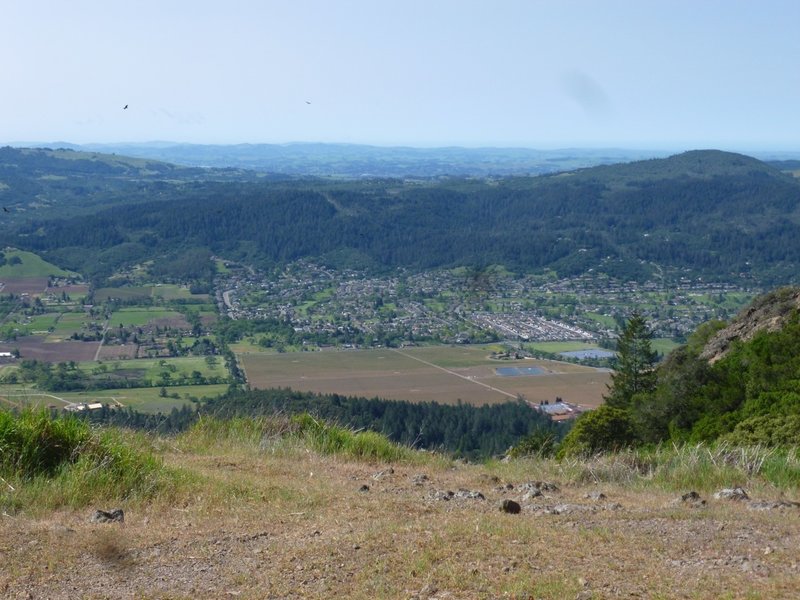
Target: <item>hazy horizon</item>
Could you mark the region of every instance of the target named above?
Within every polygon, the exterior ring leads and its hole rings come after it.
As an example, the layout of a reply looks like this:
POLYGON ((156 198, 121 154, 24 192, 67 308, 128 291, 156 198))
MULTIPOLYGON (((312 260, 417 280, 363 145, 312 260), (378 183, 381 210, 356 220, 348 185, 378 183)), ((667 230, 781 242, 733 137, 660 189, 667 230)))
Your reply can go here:
POLYGON ((784 0, 757 3, 735 0, 633 2, 629 0, 498 1, 457 0, 389 2, 300 0, 292 3, 237 0, 222 5, 206 0, 142 1, 133 10, 129 5, 86 0, 66 4, 52 0, 35 0, 6 7, 0 50, 9 60, 4 73, 5 89, 0 101, 0 138, 30 143, 123 144, 168 140, 190 144, 339 143, 377 146, 560 149, 576 148, 669 151, 710 148, 742 152, 795 152, 800 150, 800 76, 786 62, 800 51, 795 25, 800 19, 800 3, 784 0))

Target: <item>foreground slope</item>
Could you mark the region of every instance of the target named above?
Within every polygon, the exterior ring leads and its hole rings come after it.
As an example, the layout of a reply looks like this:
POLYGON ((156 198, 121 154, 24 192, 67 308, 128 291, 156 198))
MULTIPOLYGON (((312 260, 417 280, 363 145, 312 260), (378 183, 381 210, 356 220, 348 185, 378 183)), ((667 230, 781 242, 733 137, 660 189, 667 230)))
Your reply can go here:
MULTIPOLYGON (((4 557, 0 588, 4 597, 93 598, 328 598, 336 596, 352 598, 607 598, 612 597, 691 598, 794 597, 800 577, 795 549, 800 545, 800 507, 796 480, 772 483, 766 473, 776 456, 700 448, 652 456, 623 454, 563 463, 531 459, 485 465, 456 464, 429 454, 400 453, 392 462, 359 459, 351 453, 328 454, 314 444, 273 430, 252 437, 240 423, 229 427, 210 426, 152 446, 168 467, 184 473, 185 491, 149 501, 119 500, 53 511, 31 509, 0 515, 0 548, 4 557), (118 501, 125 511, 125 523, 90 523, 95 508, 109 509, 118 501), (711 494, 718 486, 744 484, 753 501, 714 499, 711 494), (519 515, 500 512, 499 505, 510 498, 522 504, 519 515), (679 498, 693 488, 706 502, 679 498)), ((797 455, 779 462, 797 475, 797 455)))

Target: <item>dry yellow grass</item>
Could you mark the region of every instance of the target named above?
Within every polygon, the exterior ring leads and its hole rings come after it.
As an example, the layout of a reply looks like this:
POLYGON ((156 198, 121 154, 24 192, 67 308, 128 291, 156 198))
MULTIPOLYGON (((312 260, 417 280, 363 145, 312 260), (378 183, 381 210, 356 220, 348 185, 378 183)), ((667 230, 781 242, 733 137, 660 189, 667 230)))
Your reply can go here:
MULTIPOLYGON (((487 465, 453 464, 433 457, 414 463, 374 464, 315 454, 296 441, 276 440, 241 446, 231 443, 195 450, 179 442, 162 445, 166 462, 194 473, 200 483, 179 501, 127 505, 124 524, 96 524, 89 521, 95 507, 44 514, 0 516, 0 598, 336 598, 794 598, 800 586, 800 509, 752 511, 743 504, 709 499, 704 508, 672 503, 678 493, 609 484, 578 483, 555 462, 527 461, 487 465), (553 480, 560 489, 526 501, 522 499, 524 482, 553 480), (479 490, 486 499, 437 499, 438 491, 479 490), (497 509, 505 497, 522 502, 522 514, 506 515, 497 509), (592 501, 586 494, 601 490, 608 498, 592 501), (564 514, 547 514, 547 509, 567 505, 564 514)), ((756 490, 766 499, 776 499, 780 493, 763 485, 756 490)))

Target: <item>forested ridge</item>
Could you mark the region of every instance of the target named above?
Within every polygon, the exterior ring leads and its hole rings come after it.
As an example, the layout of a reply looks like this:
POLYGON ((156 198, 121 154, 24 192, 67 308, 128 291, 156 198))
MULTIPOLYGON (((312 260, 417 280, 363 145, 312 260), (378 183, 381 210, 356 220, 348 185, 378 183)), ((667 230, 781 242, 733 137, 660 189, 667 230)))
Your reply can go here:
MULTIPOLYGON (((19 205, 4 235, 11 244, 40 253, 55 263, 100 278, 123 265, 150 259, 179 260, 183 252, 200 250, 267 266, 307 257, 343 267, 428 269, 453 266, 501 264, 520 272, 549 268, 564 276, 595 270, 628 279, 647 280, 657 267, 723 280, 745 277, 762 285, 795 281, 800 258, 800 183, 756 159, 717 151, 695 151, 669 158, 586 169, 559 175, 484 180, 459 178, 410 182, 388 179, 343 182, 319 180, 263 181, 244 178, 236 181, 193 180, 178 185, 151 180, 126 202, 116 194, 112 207, 97 206, 93 214, 60 215, 56 206, 41 215, 34 207, 19 205)), ((20 187, 15 182, 0 193, 6 199, 20 187)), ((101 188, 106 180, 100 172, 92 184, 101 188)))

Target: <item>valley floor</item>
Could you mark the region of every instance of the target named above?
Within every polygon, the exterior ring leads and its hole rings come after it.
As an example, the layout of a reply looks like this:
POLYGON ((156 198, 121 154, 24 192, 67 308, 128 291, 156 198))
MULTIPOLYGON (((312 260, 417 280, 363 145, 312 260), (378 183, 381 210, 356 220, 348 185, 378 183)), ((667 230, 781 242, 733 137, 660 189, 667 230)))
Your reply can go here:
MULTIPOLYGON (((717 500, 704 491, 704 507, 674 500, 680 493, 604 484, 560 482, 552 464, 518 461, 480 466, 433 460, 412 464, 371 464, 315 454, 299 447, 291 450, 194 454, 171 452, 165 458, 202 479, 204 491, 178 502, 125 505, 125 523, 91 523, 95 507, 37 515, 0 515, 0 595, 4 598, 442 598, 791 598, 800 590, 800 507, 755 511, 756 503, 717 500), (548 478, 560 487, 525 500, 526 483, 548 478), (498 509, 504 499, 514 499, 523 506, 520 514, 505 514, 498 509)), ((755 500, 780 500, 779 491, 766 487, 750 491, 755 500)))

